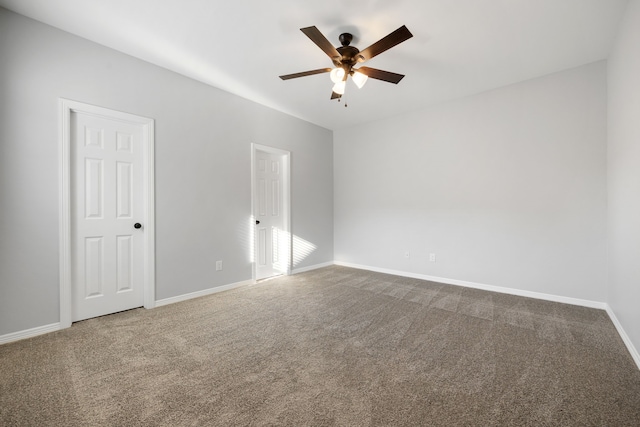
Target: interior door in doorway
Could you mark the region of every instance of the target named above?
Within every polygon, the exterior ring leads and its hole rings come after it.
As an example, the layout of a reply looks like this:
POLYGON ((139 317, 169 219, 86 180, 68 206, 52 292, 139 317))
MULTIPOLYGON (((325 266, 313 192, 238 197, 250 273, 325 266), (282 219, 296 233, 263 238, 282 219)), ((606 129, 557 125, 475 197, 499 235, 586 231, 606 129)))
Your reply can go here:
POLYGON ((144 302, 144 245, 143 240, 144 226, 141 222, 143 217, 143 179, 142 126, 82 112, 72 112, 71 119, 71 203, 72 322, 142 306, 144 302))
POLYGON ((255 150, 255 187, 254 215, 256 222, 255 232, 256 246, 256 280, 263 279, 288 272, 290 244, 290 237, 285 227, 284 184, 284 156, 259 150, 255 150))

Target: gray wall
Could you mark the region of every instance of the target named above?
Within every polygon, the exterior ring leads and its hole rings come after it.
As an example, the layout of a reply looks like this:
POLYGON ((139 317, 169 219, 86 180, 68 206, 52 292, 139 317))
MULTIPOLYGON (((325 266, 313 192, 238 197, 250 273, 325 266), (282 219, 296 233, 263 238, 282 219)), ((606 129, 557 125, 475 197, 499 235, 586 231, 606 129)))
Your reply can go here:
POLYGON ((292 232, 318 247, 295 267, 300 268, 333 260, 333 205, 332 132, 272 110, 10 12, 0 9, 0 335, 59 322, 58 247, 58 98, 62 97, 156 119, 156 202, 157 300, 251 278, 248 231, 251 204, 250 189, 250 142, 259 143, 292 151, 292 232), (224 260, 224 271, 215 273, 213 266, 218 259, 224 260))
POLYGON ((162 299, 251 278, 247 222, 250 214, 250 142, 292 150, 293 234, 318 247, 295 268, 336 260, 377 267, 598 301, 608 301, 637 349, 640 345, 640 263, 640 174, 640 56, 640 1, 632 0, 608 65, 608 83, 605 63, 597 63, 478 95, 405 116, 335 132, 334 152, 331 132, 12 13, 0 7, 0 335, 58 322, 58 97, 64 97, 156 119, 157 299, 162 299), (212 261, 224 259, 225 271, 213 272, 212 261), (436 263, 427 262, 430 252, 438 254, 436 263), (335 258, 332 229, 335 218, 335 258))
POLYGON ((639 53, 640 41, 640 1, 632 0, 629 5, 609 62, 608 75, 609 88, 608 119, 609 128, 608 139, 608 249, 609 253, 608 266, 608 302, 636 349, 640 349, 640 57, 639 53))
POLYGON ((574 69, 506 87, 403 116, 334 132, 334 198, 335 260, 343 262, 574 298, 605 302, 606 295, 606 63, 599 62, 574 69), (428 253, 436 253, 436 263, 428 261, 428 253), (410 259, 403 258, 405 250, 410 250, 410 259))

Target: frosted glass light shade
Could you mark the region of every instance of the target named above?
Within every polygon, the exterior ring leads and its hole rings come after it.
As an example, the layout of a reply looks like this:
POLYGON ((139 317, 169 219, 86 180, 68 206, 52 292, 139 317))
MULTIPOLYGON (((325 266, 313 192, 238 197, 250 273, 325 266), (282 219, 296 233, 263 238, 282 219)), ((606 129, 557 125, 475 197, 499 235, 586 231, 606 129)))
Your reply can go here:
POLYGON ((357 86, 358 88, 362 88, 366 82, 368 78, 368 76, 364 74, 357 71, 356 70, 353 74, 352 78, 354 82, 357 86))
POLYGON ((334 68, 330 73, 330 77, 333 83, 338 83, 343 80, 345 72, 343 68, 334 68))
POLYGON ((340 95, 343 95, 345 91, 346 82, 344 81, 339 81, 334 85, 332 91, 340 95))

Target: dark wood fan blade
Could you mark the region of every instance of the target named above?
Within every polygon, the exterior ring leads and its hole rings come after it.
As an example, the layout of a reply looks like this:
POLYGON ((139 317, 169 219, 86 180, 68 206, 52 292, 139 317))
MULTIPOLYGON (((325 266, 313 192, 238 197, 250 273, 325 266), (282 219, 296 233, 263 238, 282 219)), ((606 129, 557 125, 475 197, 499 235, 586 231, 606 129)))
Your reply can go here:
POLYGON ((340 97, 343 96, 337 93, 332 91, 331 100, 336 99, 342 98, 340 97))
POLYGON ((319 47, 332 59, 336 58, 340 58, 341 56, 336 49, 328 40, 314 25, 310 27, 302 28, 300 30, 319 47))
POLYGON ((391 33, 372 45, 360 52, 358 56, 358 61, 361 62, 367 61, 385 51, 407 40, 413 36, 406 26, 403 26, 391 33))
POLYGON ((403 79, 404 75, 386 71, 368 67, 364 66, 354 70, 366 75, 371 78, 397 84, 403 79))
POLYGON ((296 78, 307 76, 324 73, 329 72, 333 69, 329 68, 321 68, 323 69, 319 69, 303 72, 291 74, 279 76, 282 80, 286 80, 296 78))

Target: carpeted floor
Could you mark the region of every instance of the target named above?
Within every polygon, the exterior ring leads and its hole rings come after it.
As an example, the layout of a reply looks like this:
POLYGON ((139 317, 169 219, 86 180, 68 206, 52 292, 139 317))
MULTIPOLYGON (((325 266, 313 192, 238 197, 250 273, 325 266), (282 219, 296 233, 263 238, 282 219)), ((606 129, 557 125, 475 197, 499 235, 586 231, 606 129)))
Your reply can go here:
POLYGON ((640 426, 640 373, 604 310, 596 310, 334 266, 150 310, 139 309, 80 322, 65 330, 0 346, 0 426, 245 426, 279 425, 402 426, 640 426))

